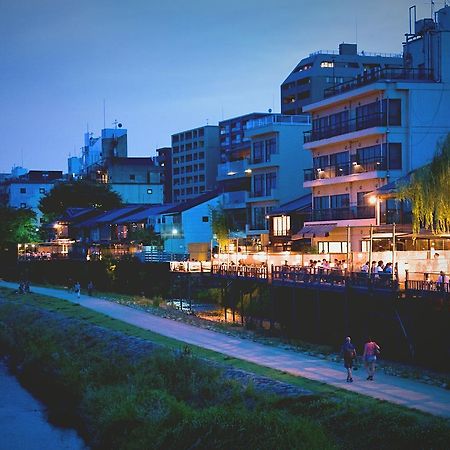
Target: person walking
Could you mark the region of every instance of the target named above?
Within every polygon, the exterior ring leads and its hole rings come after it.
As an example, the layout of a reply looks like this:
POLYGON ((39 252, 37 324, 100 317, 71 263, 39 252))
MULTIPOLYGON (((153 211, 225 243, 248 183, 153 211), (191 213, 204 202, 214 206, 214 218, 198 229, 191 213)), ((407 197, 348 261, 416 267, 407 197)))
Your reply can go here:
POLYGON ((353 382, 352 372, 353 366, 353 362, 356 357, 356 351, 355 346, 351 342, 351 337, 346 337, 344 342, 341 348, 341 354, 344 359, 344 366, 347 371, 347 382, 353 382))
POLYGON ((363 358, 366 368, 368 375, 367 380, 372 381, 375 373, 377 357, 381 351, 380 346, 376 342, 369 338, 364 347, 363 358))
POLYGON ((78 298, 80 298, 80 294, 81 288, 80 283, 77 281, 74 285, 74 291, 77 295, 78 298))
POLYGON ((91 296, 92 296, 93 291, 94 287, 94 285, 92 281, 89 281, 87 287, 88 295, 91 296))

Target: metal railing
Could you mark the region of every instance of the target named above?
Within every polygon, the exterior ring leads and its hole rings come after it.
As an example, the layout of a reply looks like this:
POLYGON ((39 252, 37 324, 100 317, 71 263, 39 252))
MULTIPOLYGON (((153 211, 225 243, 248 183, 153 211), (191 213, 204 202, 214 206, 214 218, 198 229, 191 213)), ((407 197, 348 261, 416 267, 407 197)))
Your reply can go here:
POLYGON ((433 71, 430 69, 406 68, 392 68, 388 69, 374 69, 366 71, 349 81, 335 85, 324 90, 324 96, 326 98, 352 90, 381 80, 390 81, 434 82, 433 71))
POLYGON ((352 206, 345 208, 337 208, 319 209, 311 211, 311 220, 314 221, 344 220, 361 219, 366 219, 375 218, 375 206, 367 206, 352 206))
POLYGON ((290 115, 274 114, 272 115, 268 115, 257 119, 253 119, 248 121, 245 127, 247 130, 266 126, 274 124, 291 124, 295 125, 302 124, 309 125, 311 124, 311 120, 309 115, 290 115))
POLYGON ((318 168, 312 168, 304 169, 304 181, 311 181, 332 178, 354 174, 363 173, 380 170, 387 170, 387 159, 383 157, 380 157, 376 159, 348 162, 325 166, 318 168))
POLYGON ((378 126, 388 126, 387 113, 385 112, 377 112, 377 113, 361 116, 344 121, 307 131, 304 132, 304 142, 308 143, 337 136, 348 133, 378 126))

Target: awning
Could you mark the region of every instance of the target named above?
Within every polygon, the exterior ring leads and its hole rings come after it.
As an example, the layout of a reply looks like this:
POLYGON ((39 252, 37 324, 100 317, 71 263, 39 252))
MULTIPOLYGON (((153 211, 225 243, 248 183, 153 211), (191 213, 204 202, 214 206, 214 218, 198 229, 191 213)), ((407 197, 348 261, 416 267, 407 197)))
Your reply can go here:
POLYGON ((306 225, 300 230, 292 236, 292 240, 298 240, 306 238, 317 237, 327 237, 332 230, 337 227, 337 223, 329 223, 327 224, 316 224, 306 225))

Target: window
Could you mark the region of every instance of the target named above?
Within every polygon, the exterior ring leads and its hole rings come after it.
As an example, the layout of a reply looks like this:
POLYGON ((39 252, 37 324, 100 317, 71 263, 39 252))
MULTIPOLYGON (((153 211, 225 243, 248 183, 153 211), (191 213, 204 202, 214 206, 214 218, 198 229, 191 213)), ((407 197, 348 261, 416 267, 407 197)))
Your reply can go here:
POLYGON ((200 171, 204 170, 205 166, 204 163, 200 163, 198 166, 198 167, 200 171))
POLYGON ((341 194, 337 195, 334 195, 330 196, 330 200, 331 208, 334 209, 341 208, 345 208, 349 207, 349 194, 341 194))
POLYGON ((129 177, 130 180, 133 181, 136 179, 135 174, 130 174, 129 177))
POLYGON ((314 157, 313 160, 313 167, 316 169, 327 167, 329 163, 328 162, 328 155, 324 156, 314 157))
POLYGON ((401 143, 389 143, 388 159, 389 169, 402 169, 402 148, 401 143))
POLYGON ((173 149, 173 153, 178 153, 179 151, 179 146, 174 146, 173 149))
POLYGON ((209 222, 209 217, 207 216, 203 216, 202 218, 202 222, 209 222))
POLYGON ((26 206, 26 203, 20 203, 20 208, 26 208, 27 204, 26 206))
POLYGON ((39 193, 41 194, 45 194, 46 192, 45 188, 39 188, 39 193))
POLYGON ((318 247, 319 253, 329 254, 330 253, 347 253, 347 242, 345 241, 326 241, 322 242, 318 241, 318 247))
POLYGON ((266 195, 271 195, 271 190, 276 188, 277 180, 276 172, 266 173, 266 195))
POLYGON ((333 68, 334 66, 334 62, 332 61, 322 61, 320 65, 321 68, 333 68))
POLYGON ((263 141, 253 142, 253 163, 257 164, 258 163, 263 162, 263 141))
POLYGON ((20 188, 20 192, 21 194, 25 194, 26 192, 26 188, 20 188))
POLYGON ((205 155, 203 151, 201 152, 199 152, 198 155, 198 159, 204 159, 205 155))
POLYGON ((254 182, 253 187, 253 192, 255 196, 263 196, 264 194, 264 175, 262 174, 258 174, 254 176, 253 181, 254 182))
POLYGON ((148 189, 147 190, 147 194, 152 194, 152 189, 150 188, 148 189))
POLYGON ((290 216, 286 216, 282 215, 284 216, 279 216, 273 217, 273 235, 276 236, 287 236, 290 232, 290 216))
POLYGON ((318 196, 313 198, 313 205, 315 210, 328 209, 329 209, 329 197, 327 196, 318 196))
POLYGON ((275 138, 272 138, 265 141, 265 147, 266 153, 265 151, 266 161, 270 161, 270 155, 277 153, 277 149, 276 140, 275 138))
POLYGON ((370 192, 357 192, 357 206, 368 206, 369 204, 369 199, 367 195, 370 192))

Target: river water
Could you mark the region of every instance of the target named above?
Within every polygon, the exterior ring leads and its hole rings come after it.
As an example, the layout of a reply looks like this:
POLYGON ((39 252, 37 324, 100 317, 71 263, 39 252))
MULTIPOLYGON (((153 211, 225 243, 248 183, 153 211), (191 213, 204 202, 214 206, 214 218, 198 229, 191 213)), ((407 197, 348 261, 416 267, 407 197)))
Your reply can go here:
POLYGON ((16 378, 9 373, 5 365, 0 361, 0 450, 86 450, 87 448, 84 442, 78 435, 75 430, 56 427, 48 423, 46 416, 46 410, 44 405, 36 399, 20 385, 16 378))

